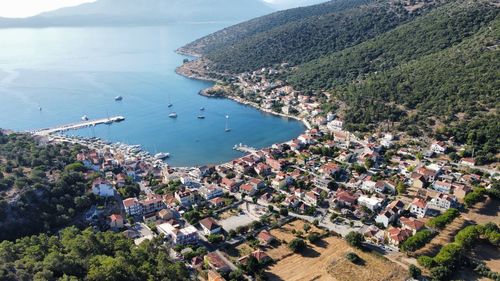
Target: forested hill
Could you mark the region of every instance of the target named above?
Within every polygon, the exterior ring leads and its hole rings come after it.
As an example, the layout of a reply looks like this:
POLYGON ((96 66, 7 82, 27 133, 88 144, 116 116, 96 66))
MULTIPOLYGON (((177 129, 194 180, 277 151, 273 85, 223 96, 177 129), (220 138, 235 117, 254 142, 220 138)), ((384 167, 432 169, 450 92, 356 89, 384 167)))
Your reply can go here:
POLYGON ((499 146, 500 120, 497 111, 500 98, 499 72, 500 68, 500 29, 499 20, 500 4, 493 0, 478 0, 408 1, 390 0, 358 1, 339 0, 327 3, 336 9, 298 18, 288 17, 287 13, 300 13, 300 9, 281 12, 280 21, 273 19, 277 14, 260 18, 261 25, 257 26, 258 21, 250 21, 201 39, 187 46, 202 53, 211 70, 235 74, 284 63, 295 66, 278 77, 299 90, 312 94, 324 91, 332 93, 330 103, 343 109, 339 113, 344 117, 349 131, 368 131, 380 128, 379 124, 385 124, 384 129, 405 131, 416 136, 428 135, 436 138, 453 137, 459 142, 468 144, 470 150, 474 150, 479 163, 495 161, 499 146))

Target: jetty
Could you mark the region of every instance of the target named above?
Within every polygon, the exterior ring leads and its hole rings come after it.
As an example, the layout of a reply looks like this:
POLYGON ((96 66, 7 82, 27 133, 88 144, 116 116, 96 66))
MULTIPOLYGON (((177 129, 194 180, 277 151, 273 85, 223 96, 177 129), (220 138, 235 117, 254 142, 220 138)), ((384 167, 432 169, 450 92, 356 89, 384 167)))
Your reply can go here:
POLYGON ((233 149, 244 153, 248 153, 255 154, 257 151, 257 149, 240 143, 234 146, 233 149))
POLYGON ((102 124, 106 124, 108 125, 117 122, 125 121, 125 117, 121 116, 114 116, 116 117, 111 117, 84 121, 76 123, 68 124, 54 127, 50 128, 44 128, 30 132, 35 135, 42 136, 47 136, 53 134, 67 131, 72 130, 76 130, 88 127, 91 127, 102 124))

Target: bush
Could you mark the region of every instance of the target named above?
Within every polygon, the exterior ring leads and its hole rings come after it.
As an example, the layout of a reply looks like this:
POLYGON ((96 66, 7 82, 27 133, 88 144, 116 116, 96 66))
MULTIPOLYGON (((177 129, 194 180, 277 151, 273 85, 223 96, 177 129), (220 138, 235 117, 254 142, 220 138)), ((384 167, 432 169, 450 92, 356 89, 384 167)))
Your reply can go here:
POLYGON ((353 252, 350 252, 346 254, 346 258, 353 263, 358 264, 359 264, 363 261, 362 260, 357 254, 353 252))
POLYGON ((348 233, 345 238, 348 243, 352 246, 357 248, 361 247, 362 243, 364 240, 364 239, 363 235, 355 231, 352 231, 348 233))
POLYGON ((441 229, 443 228, 457 217, 458 217, 460 213, 457 209, 451 208, 450 208, 442 214, 436 217, 431 219, 427 222, 427 226, 434 228, 438 228, 441 229))
POLYGON ((420 230, 422 231, 418 231, 415 235, 411 237, 406 240, 401 244, 400 249, 408 253, 413 252, 421 248, 422 247, 431 240, 434 235, 431 231, 427 230, 420 230))
POLYGON ((412 264, 410 264, 409 269, 409 273, 410 277, 415 278, 415 279, 419 277, 420 277, 422 272, 421 272, 420 268, 419 268, 416 266, 412 264))
POLYGON ((318 233, 314 232, 310 233, 307 237, 308 241, 312 243, 313 243, 317 242, 320 238, 320 235, 318 233))
POLYGON ((419 264, 424 267, 428 269, 432 268, 435 264, 434 260, 431 257, 424 255, 420 256, 417 259, 418 264, 419 264))
POLYGON ((210 234, 207 238, 207 240, 211 243, 216 243, 220 242, 224 240, 224 236, 219 234, 210 234))
POLYGON ((464 202, 465 204, 468 208, 481 201, 484 200, 485 189, 483 188, 477 188, 472 192, 467 194, 464 198, 464 202))
POLYGON ((288 245, 288 247, 294 252, 298 252, 305 248, 306 246, 306 244, 303 239, 298 238, 294 238, 288 245))
POLYGON ((451 274, 451 270, 445 266, 438 266, 431 269, 431 277, 433 281, 441 281, 448 280, 449 275, 451 274))

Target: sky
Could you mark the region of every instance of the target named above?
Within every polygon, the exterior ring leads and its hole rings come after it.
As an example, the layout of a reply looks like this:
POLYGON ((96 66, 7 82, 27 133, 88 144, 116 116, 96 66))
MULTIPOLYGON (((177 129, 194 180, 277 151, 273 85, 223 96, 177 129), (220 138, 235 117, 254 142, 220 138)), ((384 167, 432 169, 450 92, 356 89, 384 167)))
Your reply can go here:
MULTIPOLYGON (((44 12, 64 7, 77 5, 88 2, 92 2, 96 0, 0 0, 0 17, 13 17, 11 18, 29 17, 44 12)), ((280 9, 290 8, 291 7, 309 5, 327 0, 262 0, 269 3, 280 9)))

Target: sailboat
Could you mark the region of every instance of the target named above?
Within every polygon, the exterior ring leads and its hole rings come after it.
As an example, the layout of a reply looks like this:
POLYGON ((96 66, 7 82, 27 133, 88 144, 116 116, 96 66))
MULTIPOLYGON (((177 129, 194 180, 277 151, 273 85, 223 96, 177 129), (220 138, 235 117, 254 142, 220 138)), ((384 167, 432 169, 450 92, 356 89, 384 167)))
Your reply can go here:
POLYGON ((231 128, 229 128, 229 115, 224 116, 226 117, 225 132, 230 132, 231 130, 231 128))
POLYGON ((173 106, 172 102, 171 104, 170 93, 168 96, 168 106, 169 108, 173 106))
POLYGON ((169 114, 169 117, 172 118, 177 118, 177 116, 176 112, 173 112, 169 114))

